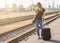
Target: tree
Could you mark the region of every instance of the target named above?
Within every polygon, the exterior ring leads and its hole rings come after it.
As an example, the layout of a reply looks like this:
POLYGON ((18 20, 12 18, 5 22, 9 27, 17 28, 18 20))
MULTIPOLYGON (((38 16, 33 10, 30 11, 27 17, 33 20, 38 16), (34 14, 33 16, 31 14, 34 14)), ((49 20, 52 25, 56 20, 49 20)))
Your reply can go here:
POLYGON ((17 10, 17 4, 14 3, 11 8, 12 13, 13 12, 16 12, 17 10))
POLYGON ((25 9, 23 5, 19 5, 18 10, 21 11, 25 11, 25 9))
POLYGON ((33 4, 32 4, 27 8, 30 12, 31 11, 35 9, 35 5, 33 4))

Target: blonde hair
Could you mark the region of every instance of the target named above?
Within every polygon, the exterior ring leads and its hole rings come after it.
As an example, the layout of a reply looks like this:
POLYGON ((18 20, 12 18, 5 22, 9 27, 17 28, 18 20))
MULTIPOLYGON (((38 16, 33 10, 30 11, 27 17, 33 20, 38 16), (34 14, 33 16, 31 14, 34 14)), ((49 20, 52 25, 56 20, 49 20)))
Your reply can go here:
POLYGON ((39 1, 36 5, 36 7, 42 8, 42 5, 39 1))
POLYGON ((42 11, 42 5, 39 1, 36 5, 36 10, 42 11))

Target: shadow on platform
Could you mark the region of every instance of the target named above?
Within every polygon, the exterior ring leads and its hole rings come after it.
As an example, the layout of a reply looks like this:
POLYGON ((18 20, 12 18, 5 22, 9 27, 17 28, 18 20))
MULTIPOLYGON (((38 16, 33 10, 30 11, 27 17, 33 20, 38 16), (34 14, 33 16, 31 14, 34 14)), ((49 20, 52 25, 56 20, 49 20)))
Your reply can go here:
POLYGON ((60 41, 56 40, 48 40, 51 42, 56 43, 60 43, 60 41))

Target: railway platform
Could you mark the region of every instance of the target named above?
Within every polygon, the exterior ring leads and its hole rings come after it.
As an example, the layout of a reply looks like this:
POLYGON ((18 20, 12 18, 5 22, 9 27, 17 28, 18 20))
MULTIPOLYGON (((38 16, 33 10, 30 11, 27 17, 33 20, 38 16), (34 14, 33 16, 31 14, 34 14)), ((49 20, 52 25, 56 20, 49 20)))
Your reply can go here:
POLYGON ((60 43, 60 18, 58 18, 58 19, 54 21, 47 25, 46 26, 50 27, 51 28, 51 32, 52 36, 51 40, 47 41, 42 40, 42 38, 40 39, 39 40, 35 32, 34 34, 33 34, 29 37, 18 43, 60 43), (49 25, 50 26, 48 26, 48 25, 49 25))

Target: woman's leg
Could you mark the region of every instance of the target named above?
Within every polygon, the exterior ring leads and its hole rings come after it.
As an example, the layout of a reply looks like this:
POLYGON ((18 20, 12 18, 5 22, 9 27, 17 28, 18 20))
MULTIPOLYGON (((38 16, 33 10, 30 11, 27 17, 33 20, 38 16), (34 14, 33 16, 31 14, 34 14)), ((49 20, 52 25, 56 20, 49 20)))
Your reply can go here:
MULTIPOLYGON (((39 22, 41 29, 44 29, 45 28, 44 24, 44 20, 40 20, 39 22)), ((41 37, 42 35, 42 30, 41 32, 41 37)))
POLYGON ((40 37, 39 28, 39 24, 38 20, 35 24, 36 28, 36 30, 38 37, 40 37))
POLYGON ((39 22, 41 29, 44 29, 45 25, 44 27, 44 22, 45 21, 41 20, 39 22))

